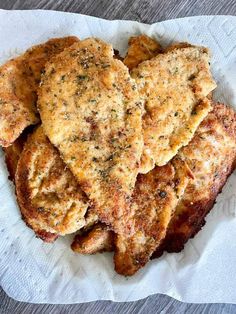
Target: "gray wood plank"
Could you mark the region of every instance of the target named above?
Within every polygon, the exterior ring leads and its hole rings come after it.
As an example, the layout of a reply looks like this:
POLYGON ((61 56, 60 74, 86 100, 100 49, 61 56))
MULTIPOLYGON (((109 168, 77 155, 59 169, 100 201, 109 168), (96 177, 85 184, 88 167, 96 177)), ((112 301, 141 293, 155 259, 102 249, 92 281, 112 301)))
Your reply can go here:
POLYGON ((65 305, 53 305, 47 304, 43 305, 32 304, 16 301, 10 298, 1 289, 0 294, 0 313, 3 314, 7 313, 22 314, 53 314, 68 313, 72 314, 77 313, 89 314, 91 313, 95 314, 99 313, 108 314, 112 313, 113 314, 125 313, 134 314, 143 314, 160 313, 164 314, 189 313, 195 314, 202 313, 200 314, 231 313, 236 313, 236 305, 226 304, 190 304, 177 301, 167 296, 161 295, 156 295, 134 302, 120 303, 108 301, 98 301, 81 304, 65 305))
POLYGON ((0 0, 0 8, 5 9, 48 9, 82 13, 110 19, 129 19, 136 20, 141 22, 150 23, 173 18, 195 15, 219 14, 234 15, 236 14, 236 0, 223 0, 219 1, 211 0, 161 0, 111 0, 82 0, 78 1, 72 0, 57 0, 35 0, 31 1, 23 0, 0 0))
MULTIPOLYGON (((236 0, 223 0, 219 1, 211 0, 152 0, 148 1, 138 0, 75 0, 0 0, 0 9, 47 9, 81 13, 109 19, 129 19, 147 23, 151 23, 163 20, 186 16, 214 14, 236 15, 236 0)), ((40 305, 18 302, 8 297, 2 289, 0 291, 0 313, 28 314, 41 313, 45 314, 76 313, 95 313, 133 313, 137 314, 148 313, 208 313, 236 313, 236 305, 224 304, 192 304, 182 303, 164 295, 155 295, 136 302, 120 303, 116 303, 108 301, 100 301, 83 304, 65 305, 40 305)))

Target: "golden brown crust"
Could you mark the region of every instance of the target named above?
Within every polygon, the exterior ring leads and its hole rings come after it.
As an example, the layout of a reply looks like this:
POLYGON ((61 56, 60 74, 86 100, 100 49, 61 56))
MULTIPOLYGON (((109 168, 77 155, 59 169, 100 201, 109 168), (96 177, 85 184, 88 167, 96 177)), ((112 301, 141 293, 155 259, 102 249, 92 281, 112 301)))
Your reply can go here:
POLYGON ((132 223, 129 198, 132 193, 138 171, 143 147, 142 130, 142 103, 140 103, 135 83, 130 77, 128 70, 120 61, 114 59, 112 47, 100 40, 90 38, 75 44, 53 59, 47 65, 39 93, 39 109, 44 129, 50 140, 59 150, 65 162, 71 170, 95 207, 101 221, 112 226, 119 233, 132 233, 132 223))
POLYGON ((136 272, 148 262, 152 254, 160 244, 166 233, 167 228, 173 212, 179 200, 182 196, 192 174, 189 170, 188 166, 180 158, 175 158, 165 166, 155 168, 146 175, 139 175, 136 184, 133 196, 132 203, 135 213, 135 234, 129 238, 119 235, 116 236, 115 243, 115 252, 114 256, 115 270, 120 274, 128 276, 132 275, 136 272))
MULTIPOLYGON (((131 37, 129 40, 129 45, 128 50, 126 56, 123 61, 120 56, 118 51, 114 50, 114 57, 124 62, 124 63, 130 70, 137 65, 143 61, 150 59, 156 55, 161 52, 161 47, 159 43, 148 36, 144 35, 140 35, 135 37, 131 37)), ((103 240, 103 243, 99 242, 99 246, 96 246, 97 233, 93 229, 98 225, 89 224, 90 230, 85 233, 83 233, 74 240, 72 250, 75 247, 80 249, 80 239, 83 239, 83 247, 86 252, 90 251, 94 254, 100 252, 101 247, 104 248, 109 248, 109 250, 113 251, 115 247, 110 247, 110 238, 113 238, 113 232, 108 228, 103 228, 101 234, 101 238, 99 238, 99 241, 103 240), (89 239, 90 243, 89 248, 88 246, 87 239, 89 239), (96 247, 99 249, 96 252, 96 247), (91 251, 91 247, 93 248, 91 251)))
POLYGON ((166 53, 167 52, 173 51, 173 50, 181 48, 194 47, 194 46, 186 42, 176 42, 172 44, 166 48, 165 48, 164 52, 166 53))
POLYGON ((127 53, 123 61, 126 66, 131 70, 137 66, 137 65, 146 60, 148 60, 157 55, 157 54, 162 52, 162 49, 160 44, 155 40, 148 36, 144 35, 138 35, 140 36, 130 37, 128 45, 129 45, 127 53))
POLYGON ((93 226, 92 229, 82 233, 75 236, 74 240, 71 246, 72 250, 78 253, 83 254, 93 254, 113 251, 114 243, 114 233, 110 230, 111 229, 107 226, 103 224, 99 223, 93 226))
POLYGON ((160 256, 163 251, 174 252, 178 252, 182 250, 186 242, 198 232, 205 223, 205 217, 212 208, 217 196, 221 191, 228 177, 235 167, 236 153, 236 114, 233 109, 219 103, 213 105, 213 110, 201 124, 190 144, 180 151, 180 155, 184 158, 195 176, 195 180, 188 185, 183 198, 178 205, 168 228, 167 235, 158 251, 154 253, 154 257, 160 256))
POLYGON ((37 128, 27 139, 22 135, 10 146, 5 149, 7 167, 11 178, 16 180, 16 192, 23 218, 28 226, 45 242, 53 242, 58 236, 80 230, 70 247, 76 252, 86 254, 115 250, 114 259, 116 272, 123 275, 132 275, 147 263, 152 255, 157 258, 164 251, 179 252, 190 237, 194 236, 201 228, 218 195, 236 164, 236 115, 233 110, 221 104, 214 104, 213 111, 207 115, 210 109, 211 91, 215 85, 209 72, 207 50, 184 43, 173 44, 164 51, 163 58, 155 57, 161 50, 159 44, 146 36, 141 35, 130 40, 128 53, 124 62, 132 71, 142 96, 141 102, 136 91, 137 87, 122 66, 118 56, 112 56, 110 46, 99 40, 89 39, 79 44, 75 44, 59 56, 54 55, 76 42, 76 38, 71 37, 63 43, 56 39, 27 51, 24 55, 12 60, 0 69, 0 104, 4 108, 0 115, 0 123, 3 116, 1 144, 7 146, 28 125, 38 121, 35 103, 42 70, 48 57, 55 56, 49 61, 43 81, 39 103, 45 130, 59 150, 70 169, 64 163, 46 136, 42 127, 37 128), (152 171, 145 175, 139 175, 133 192, 143 146, 141 127, 142 101, 146 102, 146 111, 143 121, 146 147, 143 154, 141 172, 145 173, 158 164, 152 171), (175 82, 176 71, 172 73, 174 66, 183 67, 175 82), (91 200, 92 207, 88 210, 88 199, 78 184, 80 184, 91 200), (161 77, 164 86, 156 88, 161 77), (59 103, 59 107, 55 120, 55 110, 59 103), (181 80, 187 74, 187 83, 181 80), (176 92, 180 85, 185 88, 176 92), (17 125, 16 131, 9 129, 17 125), (188 112, 185 118, 180 114, 188 112), (151 62, 141 63, 152 58, 151 62), (99 219, 111 226, 102 224, 99 219), (173 122, 174 117, 180 121, 173 122), (164 131, 160 136, 159 130, 164 131), (171 159, 178 152, 177 156, 171 159))
POLYGON ((7 147, 3 148, 3 150, 5 154, 5 160, 9 174, 9 179, 14 182, 15 178, 15 175, 18 161, 20 157, 20 155, 22 151, 27 138, 28 132, 26 129, 15 142, 11 145, 7 147))
POLYGON ((206 97, 216 86, 212 78, 209 67, 209 51, 203 47, 187 47, 183 48, 174 49, 166 53, 160 54, 150 60, 143 62, 131 71, 131 76, 136 80, 139 91, 145 103, 145 113, 143 117, 144 150, 140 172, 146 173, 156 165, 160 166, 166 164, 177 152, 180 148, 189 142, 198 126, 211 109, 210 101, 206 97))
POLYGON ((6 147, 12 144, 26 127, 32 124, 36 124, 39 120, 38 114, 36 109, 37 91, 41 76, 43 70, 46 62, 54 55, 61 52, 66 47, 71 45, 78 40, 76 37, 65 37, 52 39, 43 44, 35 46, 29 49, 23 54, 16 58, 9 61, 0 67, 0 104, 1 108, 0 115, 0 145, 6 147))
MULTIPOLYGON (((214 104, 213 110, 201 124, 191 142, 186 147, 182 149, 180 153, 182 157, 186 158, 195 177, 195 181, 190 182, 173 216, 166 236, 161 244, 151 258, 160 256, 165 250, 169 252, 178 252, 182 250, 185 243, 199 231, 200 231, 205 222, 205 217, 212 208, 216 198, 220 192, 230 174, 236 166, 236 115, 232 109, 222 104, 214 104), (209 170, 203 165, 209 160, 209 170), (217 165, 213 168, 214 163, 217 165)), ((107 230, 107 234, 104 239, 108 238, 111 231, 107 230)), ((130 272, 128 266, 125 272, 130 272)), ((139 263, 143 261, 140 256, 139 263)), ((103 246, 107 245, 103 242, 103 246)))
POLYGON ((20 207, 23 218, 28 225, 34 230, 37 235, 49 241, 49 235, 54 234, 63 235, 77 231, 85 225, 86 221, 85 216, 88 206, 88 202, 86 197, 80 188, 69 169, 65 165, 61 159, 57 150, 52 145, 44 134, 42 127, 39 127, 29 136, 18 161, 15 179, 17 199, 20 207))

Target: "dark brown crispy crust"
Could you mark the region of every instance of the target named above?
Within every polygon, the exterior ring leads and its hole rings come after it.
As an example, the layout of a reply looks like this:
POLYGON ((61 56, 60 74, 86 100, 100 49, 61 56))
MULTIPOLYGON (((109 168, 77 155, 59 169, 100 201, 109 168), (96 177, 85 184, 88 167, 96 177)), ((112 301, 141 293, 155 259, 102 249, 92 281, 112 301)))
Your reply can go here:
POLYGON ((48 231, 37 229, 39 230, 32 228, 33 227, 29 224, 28 224, 27 220, 22 214, 22 219, 29 228, 33 229, 35 234, 37 238, 39 238, 43 241, 47 243, 52 243, 58 238, 58 234, 47 232, 48 231))
MULTIPOLYGON (((236 114, 233 109, 221 104, 215 104, 213 110, 202 123, 194 138, 188 146, 181 151, 189 160, 195 155, 191 155, 199 148, 204 149, 203 143, 204 143, 206 136, 211 136, 222 145, 226 142, 225 154, 217 153, 217 150, 212 149, 212 153, 209 157, 208 162, 213 163, 217 161, 217 165, 214 169, 214 173, 210 174, 210 178, 206 185, 204 184, 198 188, 193 185, 189 185, 186 190, 186 195, 177 207, 176 212, 172 219, 165 238, 162 244, 157 251, 153 254, 153 258, 158 257, 165 251, 170 252, 179 252, 183 249, 186 242, 197 234, 205 223, 205 217, 213 207, 217 196, 221 191, 228 177, 235 168, 236 152, 236 114), (210 191, 205 194, 203 190, 210 191)), ((190 163, 189 165, 194 174, 195 171, 193 168, 194 163, 190 163)), ((196 171, 196 179, 200 178, 196 171)))
POLYGON ((56 234, 52 234, 54 233, 47 232, 44 230, 37 230, 39 231, 35 231, 36 237, 37 237, 44 241, 44 242, 51 243, 55 241, 58 237, 58 235, 56 234))
MULTIPOLYGON (((202 228, 206 224, 205 217, 210 211, 213 207, 216 199, 212 199, 208 201, 207 200, 200 202, 195 202, 191 205, 190 203, 185 205, 188 206, 188 212, 184 213, 175 220, 175 224, 171 226, 165 238, 160 246, 154 253, 151 259, 160 257, 165 251, 171 253, 177 253, 183 250, 185 245, 189 239, 194 237, 202 228), (182 226, 182 231, 180 230, 182 226)), ((218 196, 216 194, 215 198, 218 196)))
POLYGON ((78 253, 85 254, 93 254, 113 251, 114 243, 114 234, 110 229, 109 227, 104 224, 100 223, 98 223, 92 227, 92 229, 85 231, 87 232, 83 232, 80 234, 76 235, 73 242, 71 246, 72 250, 78 253))

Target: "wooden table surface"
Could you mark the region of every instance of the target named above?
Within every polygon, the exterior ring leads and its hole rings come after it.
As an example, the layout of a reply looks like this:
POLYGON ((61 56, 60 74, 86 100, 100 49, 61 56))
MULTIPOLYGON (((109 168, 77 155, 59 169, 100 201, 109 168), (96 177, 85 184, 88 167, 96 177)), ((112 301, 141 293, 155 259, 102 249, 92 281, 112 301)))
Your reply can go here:
MULTIPOLYGON (((218 14, 229 15, 236 15, 236 0, 141 0, 31 0, 0 0, 0 9, 47 9, 80 13, 110 19, 129 19, 147 23, 151 23, 168 19, 196 15, 205 15, 209 14, 214 15, 218 14)), ((109 301, 99 301, 82 304, 66 305, 41 305, 18 302, 8 297, 3 290, 0 290, 0 313, 28 314, 39 313, 45 314, 74 313, 104 313, 102 314, 111 313, 179 313, 236 313, 236 305, 224 304, 188 304, 179 302, 167 296, 161 295, 155 295, 136 302, 120 303, 116 303, 109 301)))

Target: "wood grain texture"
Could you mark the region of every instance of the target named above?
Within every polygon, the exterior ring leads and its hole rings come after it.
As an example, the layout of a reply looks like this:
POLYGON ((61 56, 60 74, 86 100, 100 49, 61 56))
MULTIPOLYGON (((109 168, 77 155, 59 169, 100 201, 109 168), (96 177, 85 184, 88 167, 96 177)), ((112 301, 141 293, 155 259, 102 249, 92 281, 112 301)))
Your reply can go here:
POLYGON ((236 0, 220 0, 222 1, 211 0, 148 0, 78 0, 80 1, 72 0, 0 0, 0 8, 5 9, 41 9, 56 10, 74 12, 91 15, 108 19, 129 19, 147 23, 152 23, 163 20, 195 15, 214 15, 218 14, 231 15, 236 15, 236 0))
MULTIPOLYGON (((96 16, 109 19, 129 19, 141 22, 149 23, 186 16, 211 14, 236 15, 236 0, 223 0, 219 1, 213 0, 152 0, 148 1, 138 0, 42 0, 0 0, 0 9, 47 9, 74 12, 96 16)), ((164 295, 155 295, 136 302, 120 303, 116 303, 109 301, 100 301, 83 304, 67 305, 37 305, 18 302, 8 297, 3 290, 0 290, 0 313, 28 314, 41 313, 45 314, 76 313, 92 314, 101 313, 105 314, 110 313, 133 313, 137 314, 146 313, 191 313, 195 314, 200 313, 236 313, 236 305, 224 304, 192 304, 182 303, 164 295)))

